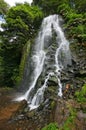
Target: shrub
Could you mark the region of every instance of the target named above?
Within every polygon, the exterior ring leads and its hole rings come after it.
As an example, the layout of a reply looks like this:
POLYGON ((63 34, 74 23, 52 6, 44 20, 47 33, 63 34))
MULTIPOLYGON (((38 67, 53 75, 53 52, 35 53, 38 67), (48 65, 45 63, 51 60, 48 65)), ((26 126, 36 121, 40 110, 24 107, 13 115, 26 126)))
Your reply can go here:
POLYGON ((76 99, 78 102, 86 102, 86 84, 82 87, 81 91, 78 91, 75 93, 76 99))
POLYGON ((43 128, 41 129, 44 130, 59 130, 56 123, 51 123, 43 128))

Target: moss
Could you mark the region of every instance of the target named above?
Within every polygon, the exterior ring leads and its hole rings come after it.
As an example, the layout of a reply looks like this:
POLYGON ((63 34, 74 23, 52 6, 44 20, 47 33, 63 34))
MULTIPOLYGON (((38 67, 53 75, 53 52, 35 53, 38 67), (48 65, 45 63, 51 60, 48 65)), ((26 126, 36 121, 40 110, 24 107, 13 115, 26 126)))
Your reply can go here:
POLYGON ((25 45, 23 49, 23 51, 21 60, 19 70, 19 74, 16 78, 16 83, 18 86, 21 81, 22 80, 24 71, 25 65, 27 58, 27 57, 30 53, 31 46, 31 42, 29 40, 25 45))
POLYGON ((54 86, 50 86, 49 85, 48 90, 50 93, 55 93, 56 89, 54 86))
POLYGON ((50 105, 51 109, 52 109, 56 106, 56 102, 54 101, 52 101, 50 105))

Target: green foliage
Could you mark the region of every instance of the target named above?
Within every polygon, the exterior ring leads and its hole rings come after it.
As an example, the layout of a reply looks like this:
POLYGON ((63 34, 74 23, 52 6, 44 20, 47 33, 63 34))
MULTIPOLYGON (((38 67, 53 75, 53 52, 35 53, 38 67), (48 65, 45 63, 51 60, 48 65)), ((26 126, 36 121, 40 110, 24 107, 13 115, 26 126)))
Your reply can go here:
POLYGON ((67 4, 63 3, 58 7, 57 12, 59 13, 64 17, 65 21, 65 27, 68 31, 68 36, 74 39, 78 39, 76 40, 80 43, 84 43, 86 40, 86 14, 84 13, 85 14, 79 13, 78 13, 76 8, 71 8, 70 4, 67 4))
MULTIPOLYGON (((43 14, 38 7, 34 6, 30 7, 32 6, 28 6, 30 5, 26 3, 24 4, 18 4, 17 6, 10 8, 6 16, 6 24, 3 24, 2 26, 4 29, 5 36, 4 36, 6 39, 6 34, 9 39, 10 40, 15 37, 16 37, 16 44, 18 41, 18 43, 22 42, 21 43, 25 44, 29 38, 33 37, 33 36, 36 32, 38 29, 40 24, 43 17, 43 14)), ((13 41, 15 41, 14 39, 13 41)))
POLYGON ((72 13, 74 12, 74 10, 70 8, 69 4, 62 3, 62 4, 58 6, 57 11, 59 13, 66 18, 67 17, 72 13))
POLYGON ((43 128, 41 129, 44 130, 58 130, 57 124, 55 123, 50 123, 50 124, 46 126, 43 128))
POLYGON ((75 7, 78 11, 80 13, 86 12, 86 0, 75 0, 74 3, 75 3, 75 7))
POLYGON ((3 0, 0 0, 0 16, 2 14, 6 14, 9 8, 8 4, 3 0))
POLYGON ((82 87, 81 91, 77 91, 75 94, 76 98, 77 101, 83 103, 81 102, 86 102, 86 84, 82 87))
POLYGON ((78 2, 78 0, 74 0, 76 1, 72 0, 47 0, 49 1, 43 0, 33 0, 33 4, 36 5, 38 5, 40 7, 42 8, 40 9, 44 10, 42 11, 46 13, 45 14, 49 15, 47 14, 57 13, 56 10, 60 10, 59 11, 63 10, 65 13, 65 8, 67 12, 68 10, 69 12, 68 13, 72 12, 71 11, 75 12, 72 10, 76 10, 76 12, 79 7, 80 8, 81 5, 81 8, 86 5, 84 4, 85 2, 85 0, 84 1, 83 3, 81 0, 79 0, 81 2, 78 2), (78 8, 76 7, 78 6, 78 8))
MULTIPOLYGON (((71 27, 71 31, 70 29, 69 34, 72 38, 73 35, 73 38, 77 38, 79 42, 80 43, 84 43, 86 40, 86 30, 85 25, 81 24, 77 24, 76 22, 77 25, 75 27, 75 25, 72 27, 70 25, 69 30, 70 28, 71 27)), ((72 25, 74 23, 73 21, 72 25)))
POLYGON ((56 11, 58 7, 61 3, 69 3, 69 0, 51 0, 45 1, 47 0, 40 0, 42 1, 38 0, 33 0, 33 3, 36 5, 40 6, 45 14, 46 15, 53 14, 51 13, 56 13, 56 11))
POLYGON ((9 87, 13 86, 14 82, 13 84, 14 79, 14 75, 17 76, 18 74, 18 72, 19 66, 18 66, 20 62, 21 54, 21 48, 19 48, 19 46, 8 44, 3 43, 1 46, 1 50, 2 49, 0 53, 1 56, 3 60, 2 59, 3 74, 3 81, 4 79, 3 84, 5 86, 9 86, 9 87))
MULTIPOLYGON (((16 82, 19 82, 21 78, 20 77, 20 68, 22 68, 23 67, 20 67, 23 48, 27 41, 35 37, 35 33, 36 33, 40 26, 41 20, 42 22, 43 15, 42 11, 36 6, 30 6, 30 5, 26 3, 24 4, 18 4, 15 6, 11 8, 10 8, 5 17, 6 23, 3 23, 2 26, 4 30, 3 32, 0 32, 1 36, 2 44, 0 46, 1 48, 0 55, 2 59, 2 64, 3 82, 3 86, 12 86, 16 85, 16 82)), ((25 58, 23 62, 22 61, 22 66, 24 67, 25 58)))

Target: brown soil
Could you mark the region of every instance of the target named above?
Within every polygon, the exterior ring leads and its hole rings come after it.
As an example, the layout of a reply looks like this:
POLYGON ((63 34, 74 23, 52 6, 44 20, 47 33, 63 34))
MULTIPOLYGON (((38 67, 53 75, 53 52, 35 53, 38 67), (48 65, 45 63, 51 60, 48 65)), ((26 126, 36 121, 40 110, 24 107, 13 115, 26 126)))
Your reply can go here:
POLYGON ((15 102, 14 102, 11 100, 15 97, 13 96, 15 92, 12 91, 12 89, 10 93, 8 90, 6 90, 0 89, 0 130, 34 130, 34 126, 35 128, 34 124, 33 126, 30 124, 33 124, 29 122, 29 120, 23 118, 17 119, 16 114, 19 110, 21 105, 21 103, 15 102), (16 117, 15 118, 15 119, 12 118, 16 117))

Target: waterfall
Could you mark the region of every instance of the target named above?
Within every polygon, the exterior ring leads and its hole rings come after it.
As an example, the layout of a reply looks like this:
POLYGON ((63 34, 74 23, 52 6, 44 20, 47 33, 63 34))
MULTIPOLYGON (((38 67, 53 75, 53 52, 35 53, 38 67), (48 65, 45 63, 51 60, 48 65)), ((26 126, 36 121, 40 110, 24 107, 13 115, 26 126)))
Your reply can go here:
POLYGON ((28 90, 27 91, 23 96, 16 98, 17 101, 20 101, 24 99, 27 100, 30 108, 31 109, 37 108, 44 100, 44 94, 45 90, 48 86, 47 84, 49 80, 50 77, 54 75, 57 79, 59 88, 57 87, 58 92, 58 96, 62 97, 62 91, 61 74, 62 70, 67 67, 68 64, 71 65, 71 56, 69 47, 69 43, 66 39, 62 30, 60 26, 60 22, 59 17, 58 15, 51 15, 45 18, 44 19, 41 26, 38 36, 35 41, 34 53, 32 57, 33 67, 34 65, 33 78, 33 82, 32 80, 28 90), (44 84, 37 89, 36 86, 36 84, 39 78, 43 72, 44 70, 44 66, 46 69, 47 74, 45 75, 45 79, 44 84), (52 44, 51 40, 53 36, 53 30, 55 33, 56 37, 55 41, 56 40, 54 44, 56 45, 55 49, 51 52, 49 50, 51 46, 52 48, 53 42, 52 44), (54 62, 51 64, 49 63, 51 59, 52 55, 53 52, 53 58, 52 58, 54 62), (47 66, 52 66, 51 67, 49 72, 47 69, 47 68, 49 68, 44 65, 47 63, 47 66), (31 96, 31 94, 35 89, 35 92, 33 96, 31 96), (48 53, 50 52, 50 56, 48 53))

